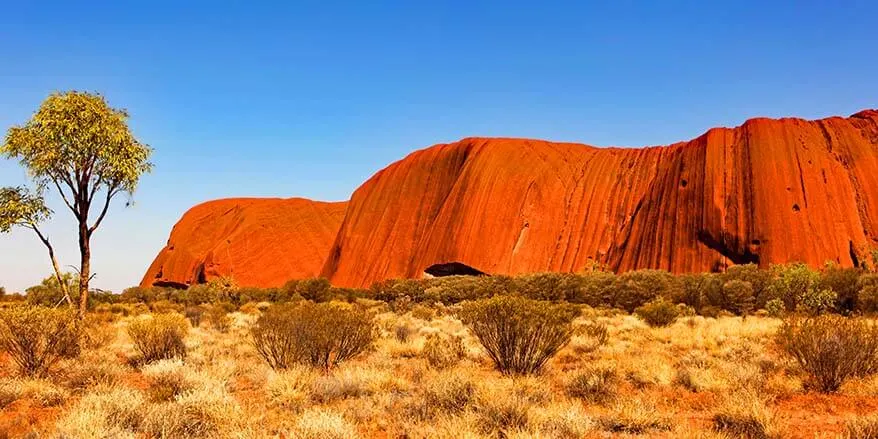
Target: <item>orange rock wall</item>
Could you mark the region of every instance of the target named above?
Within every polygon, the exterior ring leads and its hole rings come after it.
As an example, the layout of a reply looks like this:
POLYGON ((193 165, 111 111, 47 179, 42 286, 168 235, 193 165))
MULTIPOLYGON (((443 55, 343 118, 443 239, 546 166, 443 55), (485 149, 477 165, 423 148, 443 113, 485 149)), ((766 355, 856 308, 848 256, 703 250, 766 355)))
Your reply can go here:
POLYGON ((420 277, 427 266, 439 263, 460 262, 485 272, 512 274, 543 271, 578 271, 596 261, 618 271, 654 267, 677 272, 716 270, 734 263, 757 262, 762 265, 801 260, 817 267, 830 259, 847 266, 858 264, 878 241, 878 112, 871 109, 849 117, 807 121, 799 119, 751 119, 738 128, 716 128, 691 141, 662 147, 641 148, 596 148, 585 145, 532 140, 471 138, 418 151, 378 172, 355 191, 321 274, 338 286, 365 287, 384 278, 420 277))
POLYGON ((221 277, 232 277, 240 286, 268 287, 279 286, 291 279, 315 277, 319 274, 343 218, 346 202, 326 203, 297 198, 285 199, 244 199, 215 200, 198 205, 187 211, 173 229, 166 247, 159 253, 142 280, 141 286, 164 285, 184 286, 221 277))

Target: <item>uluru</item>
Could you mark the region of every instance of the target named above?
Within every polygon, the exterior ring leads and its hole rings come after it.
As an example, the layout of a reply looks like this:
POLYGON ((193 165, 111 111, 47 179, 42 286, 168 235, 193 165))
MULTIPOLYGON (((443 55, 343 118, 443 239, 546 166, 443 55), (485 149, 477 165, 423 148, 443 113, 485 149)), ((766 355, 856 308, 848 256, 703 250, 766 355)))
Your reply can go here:
POLYGON ((720 271, 733 264, 754 263, 761 265, 799 261, 817 267, 830 260, 844 266, 857 266, 878 243, 878 111, 866 110, 846 118, 834 117, 819 120, 755 118, 735 128, 715 128, 690 141, 670 145, 639 148, 595 147, 581 144, 506 138, 468 138, 419 150, 379 171, 355 191, 348 203, 324 204, 302 200, 220 200, 192 208, 174 228, 169 243, 146 274, 143 284, 190 284, 214 276, 230 276, 243 285, 276 286, 291 278, 322 276, 339 286, 365 287, 384 279, 460 273, 515 274, 546 271, 573 272, 598 264, 616 271, 652 268, 681 272, 720 271))
POLYGON ((173 229, 168 242, 150 266, 141 283, 142 286, 164 286, 183 287, 220 278, 231 278, 239 286, 263 287, 278 286, 291 279, 310 278, 319 274, 343 217, 346 206, 345 202, 320 202, 299 198, 282 199, 276 198, 234 198, 210 201, 197 205, 186 212, 173 229))

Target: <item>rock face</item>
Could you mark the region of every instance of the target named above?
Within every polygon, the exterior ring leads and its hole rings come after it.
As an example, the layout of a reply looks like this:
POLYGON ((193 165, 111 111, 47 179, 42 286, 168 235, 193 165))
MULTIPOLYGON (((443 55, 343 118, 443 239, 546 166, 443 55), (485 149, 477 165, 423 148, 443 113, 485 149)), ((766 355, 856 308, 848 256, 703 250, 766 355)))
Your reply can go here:
MULTIPOLYGON (((677 272, 718 270, 731 264, 754 262, 763 265, 801 260, 817 267, 830 259, 846 266, 858 265, 878 243, 878 111, 866 110, 849 117, 809 121, 798 119, 753 119, 736 128, 715 128, 693 140, 668 146, 637 149, 607 148, 532 140, 471 138, 418 151, 378 172, 355 191, 321 274, 339 286, 364 287, 386 278, 413 277, 461 266, 487 273, 511 274, 542 271, 578 271, 597 262, 617 271, 654 267, 677 272)), ((281 243, 282 237, 265 237, 272 242, 281 243)))
POLYGON ((215 200, 198 205, 187 211, 173 229, 166 247, 159 254, 146 273, 141 283, 144 287, 155 285, 184 287, 191 284, 205 282, 221 276, 231 277, 241 286, 267 287, 278 286, 291 279, 315 277, 319 274, 343 218, 346 202, 331 203, 319 202, 299 198, 283 199, 243 199, 215 200))

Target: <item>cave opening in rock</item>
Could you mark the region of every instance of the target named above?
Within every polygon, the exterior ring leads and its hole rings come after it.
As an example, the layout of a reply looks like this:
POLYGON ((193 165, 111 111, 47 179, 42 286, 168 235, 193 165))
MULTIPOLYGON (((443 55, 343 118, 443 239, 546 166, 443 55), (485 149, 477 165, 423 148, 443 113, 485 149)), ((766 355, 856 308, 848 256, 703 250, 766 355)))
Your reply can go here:
POLYGON ((487 275, 487 273, 459 262, 449 262, 447 263, 442 263, 431 265, 424 270, 424 273, 432 277, 442 277, 459 275, 476 276, 482 276, 487 275))

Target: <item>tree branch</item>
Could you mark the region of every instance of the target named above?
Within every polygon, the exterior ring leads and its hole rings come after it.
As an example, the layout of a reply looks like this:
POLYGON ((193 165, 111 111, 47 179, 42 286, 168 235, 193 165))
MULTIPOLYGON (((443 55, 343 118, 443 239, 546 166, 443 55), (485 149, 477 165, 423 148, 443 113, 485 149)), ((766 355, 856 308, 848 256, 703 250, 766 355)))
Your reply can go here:
POLYGON ((66 284, 61 274, 56 257, 55 256, 54 250, 48 238, 42 234, 34 223, 29 223, 28 225, 37 235, 47 248, 59 286, 64 296, 64 301, 65 299, 72 308, 74 305, 66 284))
POLYGON ((77 213, 76 209, 74 207, 69 201, 57 180, 57 179, 53 178, 51 179, 57 189, 63 200, 66 206, 75 214, 77 213))
POLYGON ((107 189, 107 194, 104 205, 101 212, 93 226, 88 229, 89 236, 96 230, 101 223, 105 216, 108 210, 109 205, 112 198, 114 196, 119 192, 118 188, 114 186, 107 189))

